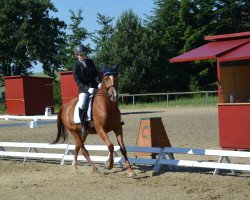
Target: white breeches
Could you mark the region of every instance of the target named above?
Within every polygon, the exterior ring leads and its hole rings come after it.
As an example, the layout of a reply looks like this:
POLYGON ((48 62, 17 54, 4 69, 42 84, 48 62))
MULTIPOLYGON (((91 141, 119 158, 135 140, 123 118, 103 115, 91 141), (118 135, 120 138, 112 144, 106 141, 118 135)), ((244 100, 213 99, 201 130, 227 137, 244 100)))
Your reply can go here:
MULTIPOLYGON (((88 98, 92 98, 92 95, 90 95, 87 93, 80 93, 79 95, 79 99, 75 107, 74 112, 74 123, 79 124, 77 123, 81 123, 81 121, 79 115, 79 108, 82 109, 84 109, 86 103, 88 98)), ((87 115, 86 121, 90 121, 91 119, 91 106, 92 108, 91 103, 92 105, 91 99, 88 106, 87 115)))
POLYGON ((80 109, 84 109, 85 105, 86 102, 89 96, 87 93, 81 93, 80 92, 79 97, 78 103, 77 103, 80 109))

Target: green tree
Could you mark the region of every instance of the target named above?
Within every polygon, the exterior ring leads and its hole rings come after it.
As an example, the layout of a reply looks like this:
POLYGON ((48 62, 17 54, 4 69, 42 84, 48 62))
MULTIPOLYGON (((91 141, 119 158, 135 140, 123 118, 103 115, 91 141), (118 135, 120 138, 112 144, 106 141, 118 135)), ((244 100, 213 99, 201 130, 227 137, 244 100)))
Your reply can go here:
POLYGON ((98 13, 97 16, 97 22, 101 27, 101 29, 95 31, 93 36, 92 37, 93 42, 96 44, 95 53, 95 57, 94 59, 97 66, 101 66, 100 65, 105 63, 106 65, 112 60, 111 58, 110 49, 112 48, 111 39, 115 29, 114 28, 112 25, 113 19, 115 18, 111 18, 105 15, 98 13))
POLYGON ((96 51, 97 51, 103 47, 101 46, 107 42, 109 42, 111 37, 114 32, 114 27, 112 25, 114 18, 108 17, 110 16, 103 15, 99 13, 97 13, 97 22, 101 27, 101 29, 99 30, 95 30, 95 34, 92 38, 93 41, 96 45, 96 51))
POLYGON ((113 40, 113 46, 111 55, 114 63, 118 63, 121 67, 120 72, 119 85, 121 92, 138 93, 145 93, 146 91, 150 92, 148 86, 153 83, 155 79, 160 79, 154 75, 153 67, 152 62, 158 54, 158 51, 155 52, 154 45, 145 27, 143 27, 140 20, 136 14, 134 14, 132 10, 130 10, 123 13, 119 18, 116 24, 116 30, 112 38, 113 40))
POLYGON ((165 81, 164 80, 165 91, 188 91, 189 89, 188 85, 189 81, 190 73, 190 63, 180 64, 179 63, 178 68, 175 64, 171 64, 167 61, 176 55, 180 54, 185 42, 183 35, 185 31, 185 26, 184 21, 179 19, 187 15, 185 9, 188 7, 177 0, 155 0, 155 7, 153 12, 153 16, 149 17, 147 28, 155 31, 158 36, 158 42, 163 50, 159 52, 161 53, 160 57, 163 57, 165 61, 161 63, 162 67, 166 69, 165 81))
POLYGON ((20 74, 25 75, 30 74, 34 64, 41 62, 44 72, 50 76, 54 76, 55 70, 60 67, 62 63, 58 56, 61 48, 64 44, 64 34, 63 30, 66 26, 64 22, 60 21, 58 18, 50 17, 49 12, 56 12, 57 10, 51 2, 47 0, 26 0, 22 1, 10 0, 0 0, 0 67, 1 68, 0 72, 2 76, 18 75, 20 74))
POLYGON ((215 17, 214 21, 216 21, 212 34, 223 34, 236 32, 249 31, 250 27, 250 13, 249 15, 250 7, 250 1, 246 0, 220 0, 214 2, 213 12, 215 13, 215 17))
MULTIPOLYGON (((245 0, 238 1, 228 0, 220 0, 216 1, 210 0, 155 0, 154 14, 149 19, 147 27, 156 30, 162 45, 167 47, 166 60, 173 57, 207 43, 204 40, 204 36, 209 35, 223 34, 236 32, 247 31, 249 30, 249 1, 245 0)), ((216 89, 215 86, 216 76, 214 71, 211 67, 210 62, 203 62, 198 64, 193 62, 193 63, 166 64, 167 74, 166 83, 172 87, 172 90, 183 91, 196 88, 205 89, 216 89)))
MULTIPOLYGON (((69 33, 67 34, 66 35, 66 45, 62 48, 65 48, 61 50, 63 51, 61 58, 64 64, 64 68, 67 70, 72 70, 73 65, 75 61, 75 56, 73 52, 73 50, 74 46, 81 43, 82 45, 84 42, 90 35, 86 29, 87 28, 82 27, 82 24, 84 19, 83 15, 83 11, 84 10, 80 9, 75 12, 72 10, 69 11, 71 15, 71 19, 72 23, 67 26, 69 27, 68 29, 69 33)), ((89 49, 89 53, 90 51, 89 43, 88 45, 84 45, 89 49)))
POLYGON ((100 15, 97 17, 102 28, 99 32, 98 30, 96 60, 98 64, 103 63, 107 65, 120 65, 119 86, 120 92, 139 93, 148 92, 158 90, 161 88, 162 73, 165 69, 161 69, 158 64, 161 60, 159 58, 159 48, 155 32, 145 28, 136 14, 131 9, 121 14, 114 27, 111 26, 112 19, 108 17, 100 15))

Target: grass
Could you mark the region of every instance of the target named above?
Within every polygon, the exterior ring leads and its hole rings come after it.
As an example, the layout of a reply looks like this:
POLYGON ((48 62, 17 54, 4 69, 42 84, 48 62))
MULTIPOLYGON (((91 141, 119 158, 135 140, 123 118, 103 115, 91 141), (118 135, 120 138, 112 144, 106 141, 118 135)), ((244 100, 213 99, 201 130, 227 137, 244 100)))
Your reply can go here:
MULTIPOLYGON (((218 102, 218 97, 216 96, 209 96, 208 99, 207 105, 204 97, 183 98, 172 100, 168 101, 170 102, 164 101, 155 101, 151 103, 141 102, 140 103, 138 99, 134 106, 132 103, 119 103, 119 107, 122 109, 131 109, 150 108, 159 108, 178 107, 186 107, 205 106, 216 106, 218 102)), ((4 114, 6 111, 4 104, 0 102, 0 114, 4 114)), ((55 104, 54 107, 54 112, 57 113, 60 106, 61 105, 55 104)))
POLYGON ((0 114, 5 114, 6 112, 5 104, 4 103, 0 101, 0 114))
POLYGON ((4 90, 5 92, 5 88, 4 87, 0 87, 0 95, 4 90))
POLYGON ((127 104, 123 103, 120 103, 119 106, 122 109, 126 109, 145 108, 158 108, 177 107, 188 107, 193 106, 191 107, 200 106, 216 106, 218 102, 218 97, 216 96, 210 96, 209 95, 207 105, 204 97, 183 98, 179 99, 171 100, 167 102, 168 101, 158 101, 150 103, 140 102, 135 102, 135 106, 131 103, 127 104))

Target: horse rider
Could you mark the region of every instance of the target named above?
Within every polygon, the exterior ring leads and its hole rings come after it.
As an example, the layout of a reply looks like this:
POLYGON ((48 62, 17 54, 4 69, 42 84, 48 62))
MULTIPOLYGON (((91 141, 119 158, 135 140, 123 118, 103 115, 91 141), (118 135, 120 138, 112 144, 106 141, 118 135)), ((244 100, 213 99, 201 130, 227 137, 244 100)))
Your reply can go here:
POLYGON ((76 105, 74 112, 74 120, 75 124, 82 124, 82 135, 84 136, 88 135, 86 127, 87 122, 90 128, 94 129, 94 126, 92 121, 91 120, 91 101, 89 101, 89 102, 86 119, 84 119, 83 115, 85 110, 86 102, 88 102, 88 100, 89 96, 94 94, 98 87, 99 86, 100 88, 100 82, 97 69, 92 59, 88 59, 87 56, 87 50, 85 46, 81 44, 79 44, 75 46, 73 50, 75 55, 77 59, 73 67, 73 73, 74 79, 77 85, 78 85, 79 99, 76 105))

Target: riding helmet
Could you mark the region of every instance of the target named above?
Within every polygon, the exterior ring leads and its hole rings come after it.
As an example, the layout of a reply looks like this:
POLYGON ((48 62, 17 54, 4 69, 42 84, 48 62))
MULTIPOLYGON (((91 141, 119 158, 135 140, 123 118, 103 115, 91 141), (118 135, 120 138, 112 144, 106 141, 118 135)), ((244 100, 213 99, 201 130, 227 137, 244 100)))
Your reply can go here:
POLYGON ((80 44, 79 44, 75 46, 73 50, 75 54, 86 54, 87 53, 87 49, 84 45, 80 44))

